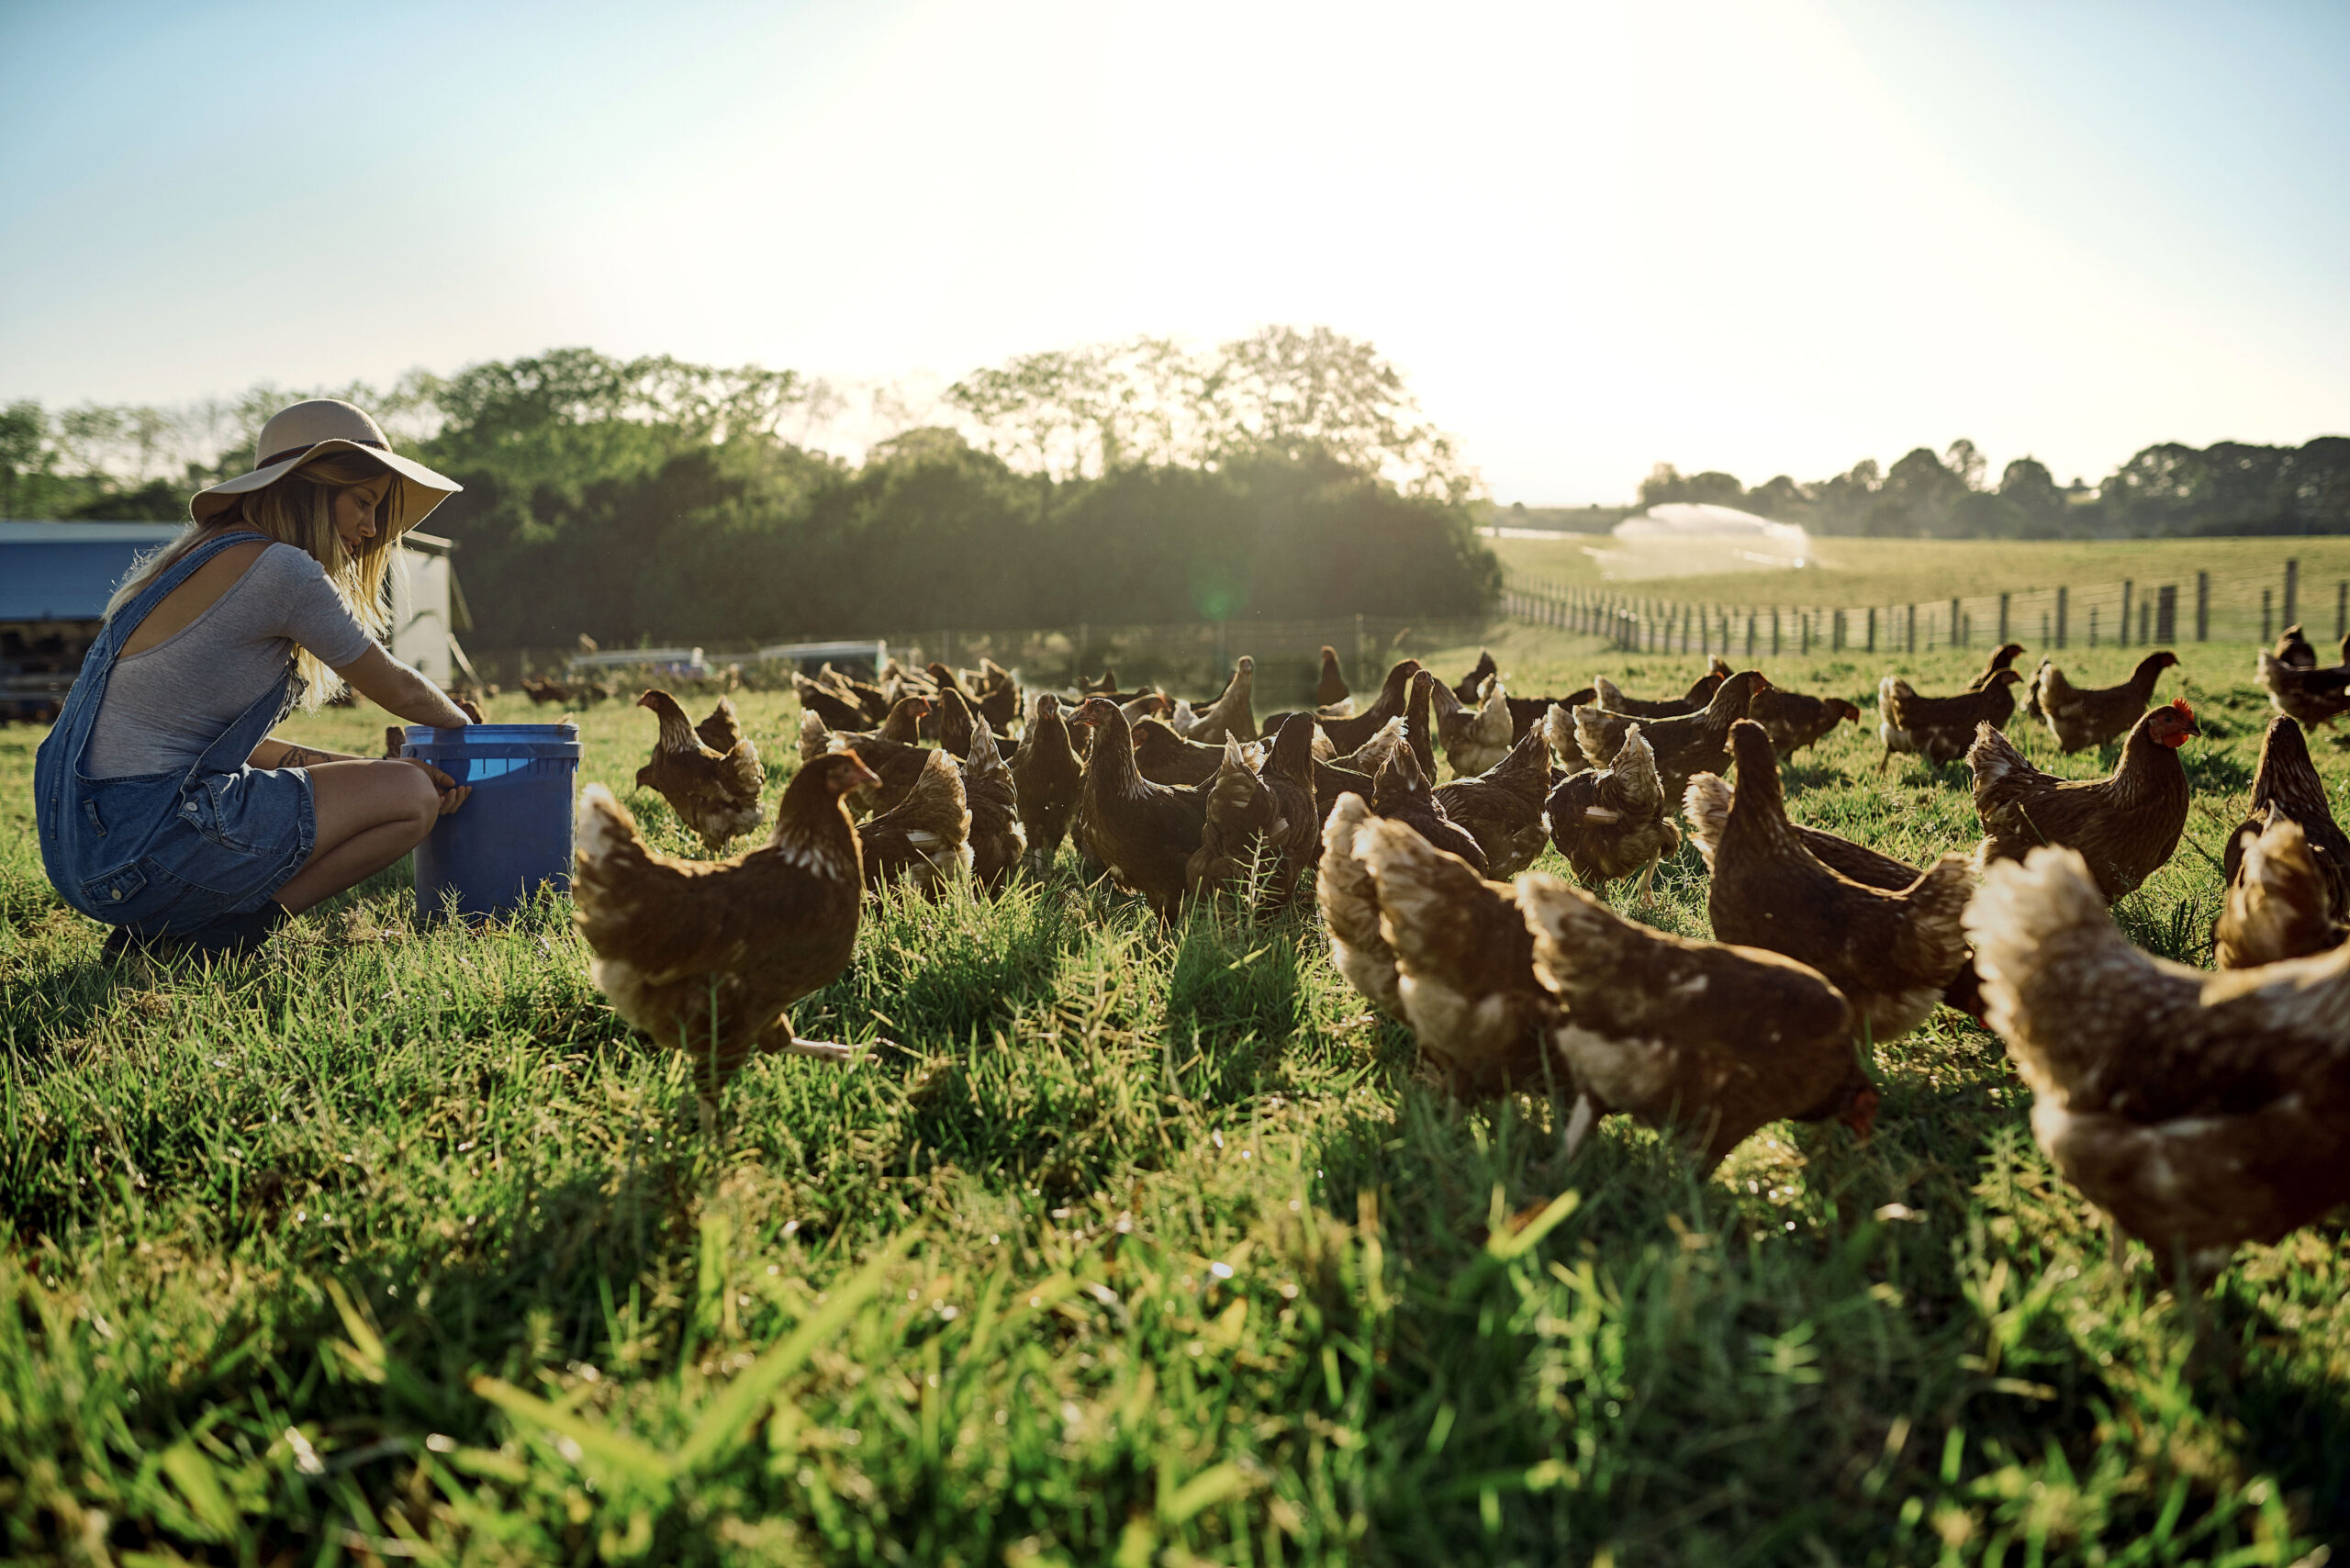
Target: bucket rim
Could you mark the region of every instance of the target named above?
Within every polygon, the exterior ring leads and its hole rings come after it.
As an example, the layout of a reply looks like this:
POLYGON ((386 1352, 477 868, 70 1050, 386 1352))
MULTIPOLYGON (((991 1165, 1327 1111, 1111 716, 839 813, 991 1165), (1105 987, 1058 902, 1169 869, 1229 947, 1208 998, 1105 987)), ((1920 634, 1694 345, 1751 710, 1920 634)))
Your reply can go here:
POLYGON ((546 723, 501 723, 494 722, 447 728, 413 724, 403 726, 408 743, 463 746, 510 744, 576 743, 579 732, 577 724, 570 722, 546 723))

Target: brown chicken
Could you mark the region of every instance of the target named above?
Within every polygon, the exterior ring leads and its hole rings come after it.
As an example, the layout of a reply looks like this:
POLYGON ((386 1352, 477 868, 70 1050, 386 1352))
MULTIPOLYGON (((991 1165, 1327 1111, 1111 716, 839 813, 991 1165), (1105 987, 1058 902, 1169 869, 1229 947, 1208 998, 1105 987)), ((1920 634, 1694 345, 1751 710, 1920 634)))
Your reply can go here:
POLYGON ((2303 667, 2284 663, 2265 648, 2256 655, 2256 678, 2277 712, 2312 730, 2350 711, 2350 655, 2345 655, 2345 663, 2336 666, 2303 667))
MULTIPOLYGON (((1745 716, 1753 694, 1768 689, 1770 684, 1759 672, 1750 670, 1734 673, 1718 687, 1706 708, 1696 714, 1642 722, 1586 706, 1572 711, 1574 740, 1588 766, 1604 767, 1611 763, 1626 734, 1638 722, 1651 745, 1668 811, 1679 804, 1690 778, 1699 772, 1725 772, 1729 765, 1729 740, 1730 726, 1745 716)), ((1562 751, 1561 759, 1572 767, 1574 754, 1562 751)))
POLYGON ((2313 669, 2319 666, 2320 661, 2316 650, 2307 639, 2302 628, 2298 622, 2286 628, 2271 650, 2272 657, 2280 665, 2298 669, 2313 669))
POLYGON ((1317 719, 1337 755, 1343 756, 1356 751, 1391 720, 1404 716, 1411 679, 1421 666, 1416 660, 1404 659, 1390 669, 1376 699, 1365 711, 1346 719, 1317 719))
POLYGON ((977 711, 957 687, 943 688, 934 706, 937 718, 935 735, 941 748, 958 758, 967 756, 975 738, 977 711))
POLYGON ((1965 756, 1981 724, 2002 731, 2015 711, 2014 687, 2024 678, 2010 667, 1986 672, 1984 686, 1951 697, 1929 698, 1919 696, 1905 678, 1888 674, 1879 685, 1880 737, 1886 748, 1877 771, 1883 772, 1897 751, 1922 755, 1932 766, 1941 767, 1965 756))
MULTIPOLYGON (((1533 698, 1507 697, 1505 700, 1512 718, 1513 744, 1531 730, 1546 728, 1550 711, 1554 707, 1571 715, 1576 708, 1594 704, 1598 700, 1595 689, 1586 687, 1563 696, 1533 698)), ((1572 750, 1561 754, 1571 758, 1580 755, 1572 750)))
POLYGON ((1488 868, 1483 851, 1473 836, 1446 815, 1412 751, 1407 747, 1400 751, 1376 774, 1371 801, 1375 815, 1412 826, 1438 848, 1462 858, 1483 878, 1488 868))
POLYGON ((599 784, 587 786, 576 809, 574 894, 576 927, 594 955, 590 975, 624 1020, 692 1060, 704 1128, 714 1127, 718 1095, 753 1054, 777 1050, 846 1060, 850 1047, 795 1037, 785 1009, 837 977, 853 955, 862 890, 859 843, 843 800, 849 790, 871 784, 870 773, 853 756, 840 753, 802 767, 786 786, 766 846, 724 861, 688 861, 647 847, 629 812, 599 784))
POLYGON ((738 713, 731 699, 722 695, 711 713, 695 727, 695 734, 704 746, 723 756, 744 740, 738 713))
POLYGON ((1395 961, 1400 1006, 1417 1040, 1423 1063, 1451 1094, 1478 1099, 1517 1090, 1542 1091, 1558 1072, 1546 1075, 1543 1047, 1556 1007, 1534 973, 1532 937, 1507 885, 1486 880, 1464 860, 1438 849, 1402 823, 1373 818, 1360 826, 1353 848, 1371 874, 1378 900, 1381 933, 1395 961))
POLYGON ((1314 697, 1315 707, 1331 708, 1350 699, 1351 691, 1341 669, 1335 649, 1326 644, 1320 650, 1320 670, 1314 697))
POLYGON ((1205 790, 1157 785, 1143 778, 1136 765, 1131 727, 1117 703, 1094 696, 1079 707, 1073 721, 1096 732, 1085 772, 1079 832, 1083 845, 1122 887, 1143 897, 1162 918, 1171 919, 1181 905, 1189 859, 1200 845, 1205 823, 1205 790))
POLYGON ((1433 798, 1447 818, 1469 833, 1482 849, 1491 878, 1504 881, 1535 862, 1549 838, 1544 802, 1550 792, 1548 744, 1541 732, 1531 732, 1486 771, 1473 778, 1458 778, 1435 790, 1433 798))
POLYGON ((1843 993, 1873 1043, 1884 1043, 1912 1030, 1932 1012, 1968 957, 1960 921, 1973 890, 1965 857, 1948 853, 1900 891, 1885 890, 1847 876, 1815 856, 1785 812, 1776 755, 1762 727, 1748 720, 1732 728, 1738 783, 1727 812, 1719 818, 1695 809, 1696 801, 1718 796, 1700 778, 1690 785, 1692 833, 1711 873, 1707 909, 1715 935, 1721 940, 1781 953, 1817 969, 1843 993))
POLYGON ((902 799, 890 809, 877 812, 859 826, 864 880, 869 888, 904 879, 934 897, 952 879, 970 873, 976 857, 969 835, 973 818, 962 773, 954 756, 942 749, 924 751, 924 765, 902 799))
POLYGON ((970 747, 962 760, 963 785, 970 814, 968 840, 972 853, 971 871, 981 887, 991 891, 1002 887, 1021 863, 1026 852, 1026 834, 1020 816, 1015 780, 1000 750, 991 722, 982 713, 978 717, 970 747))
POLYGON ((2162 672, 2178 663, 2176 654, 2160 650, 2143 657, 2128 681, 2110 688, 2085 689, 2074 688, 2053 662, 2044 659, 2028 689, 2026 714, 2044 723, 2065 755, 2100 745, 2126 734, 2147 710, 2162 672))
POLYGON ((2221 969, 2244 969, 2322 953, 2342 943, 2346 929, 2333 911, 2333 889, 2300 823, 2281 816, 2262 833, 2244 832, 2231 848, 2235 864, 2214 929, 2215 961, 2221 969))
POLYGON ((1146 717, 1130 724, 1136 767, 1145 779, 1157 783, 1188 787, 1200 785, 1214 775, 1224 757, 1224 746, 1183 739, 1165 720, 1146 717))
POLYGON ((1703 1170, 1709 1172, 1744 1138, 1777 1119, 1839 1120, 1864 1137, 1871 1129, 1879 1097, 1854 1052, 1854 1014, 1846 1000, 1818 970, 1773 952, 1674 936, 1618 917, 1588 893, 1544 872, 1520 875, 1515 894, 1533 935, 1537 975, 1561 1003, 1550 1043, 1572 1073, 1579 1096, 1565 1138, 1571 1154, 1599 1114, 1624 1112, 1652 1126, 1681 1126, 1689 1133, 1703 1170))
POLYGON ((2251 811, 2229 835, 2223 854, 2222 880, 2232 889, 2239 879, 2246 834, 2257 835, 2278 822, 2292 821, 2303 830, 2301 854, 2322 876, 2325 901, 2318 913, 2328 923, 2350 923, 2350 843, 2331 812, 2326 788, 2311 761, 2301 728, 2293 721, 2279 715, 2269 722, 2253 783, 2251 811))
MULTIPOLYGON (((901 801, 925 765, 929 750, 912 743, 890 740, 876 733, 831 732, 813 711, 802 711, 798 743, 802 764, 835 750, 835 742, 855 751, 878 778, 878 786, 861 789, 851 797, 851 804, 867 811, 886 811, 901 801)), ((921 711, 927 711, 927 700, 916 699, 922 705, 921 711)))
POLYGON ((1008 735, 1013 723, 1019 721, 1023 710, 1021 689, 1015 677, 984 655, 980 662, 979 681, 977 691, 979 711, 999 735, 1008 735))
POLYGON ((1428 686, 1437 737, 1441 743, 1456 778, 1473 777, 1494 766, 1510 753, 1516 740, 1505 689, 1497 679, 1492 681, 1482 706, 1472 708, 1460 702, 1450 689, 1432 678, 1428 686))
POLYGON ((1224 691, 1203 709, 1193 711, 1187 702, 1177 701, 1169 724, 1179 735, 1189 741, 1215 744, 1228 737, 1247 743, 1259 738, 1252 709, 1254 658, 1245 655, 1239 658, 1224 691))
POLYGON ((1861 708, 1844 699, 1816 697, 1774 687, 1756 693, 1749 708, 1749 718, 1763 727, 1778 755, 1785 757, 1826 737, 1844 722, 1859 722, 1863 716, 1861 708))
POLYGON ((2146 1243, 2164 1276, 2199 1285, 2217 1274, 2242 1242, 2272 1243, 2350 1198, 2350 946, 2288 962, 2213 974, 2142 953, 2113 925, 2090 867, 2068 848, 2034 848, 2024 860, 1992 866, 1965 919, 1984 977, 1989 1020, 2035 1095, 2031 1120, 2037 1140, 2059 1170, 2129 1234, 2146 1243))
POLYGON ((975 713, 978 709, 978 695, 965 684, 958 674, 942 662, 934 661, 925 666, 924 673, 938 695, 952 691, 962 698, 967 708, 975 713))
POLYGON ((1490 652, 1481 647, 1478 660, 1462 680, 1447 689, 1458 703, 1473 706, 1481 701, 1488 680, 1498 679, 1498 667, 1490 652))
POLYGON ((2021 644, 2007 643, 1995 649, 1982 672, 1971 681, 1965 689, 1969 691, 1980 691, 1986 689, 1993 683, 1999 672, 2011 668, 2015 660, 2026 651, 2021 644))
POLYGON ((1680 717, 1703 711, 1732 669, 1718 655, 1709 659, 1710 668, 1681 698, 1648 700, 1628 697, 1605 677, 1595 678, 1595 705, 1610 712, 1640 719, 1680 717))
POLYGON ((1341 795, 1323 823, 1315 887, 1317 902, 1330 936, 1333 963, 1353 989, 1391 1017, 1404 1018, 1394 953, 1382 930, 1377 886, 1367 865, 1356 852, 1362 828, 1374 820, 1366 796, 1349 791, 1341 795))
MULTIPOLYGON (((1406 749, 1417 751, 1411 745, 1412 736, 1407 719, 1393 719, 1355 752, 1331 760, 1330 766, 1374 778, 1379 768, 1406 749)), ((1422 763, 1423 772, 1427 771, 1427 764, 1422 763)))
POLYGON ((1292 714, 1275 734, 1259 775, 1276 797, 1284 828, 1275 835, 1275 847, 1282 857, 1285 875, 1284 901, 1318 857, 1323 813, 1317 807, 1312 742, 1317 731, 1309 715, 1292 714))
POLYGON ((2190 804, 2189 788, 2177 749, 2199 733, 2191 708, 2180 700, 2149 711, 2131 733, 2115 772, 2107 780, 2065 780, 2034 768, 2005 736, 1986 723, 1967 756, 1977 812, 1986 834, 1977 855, 1982 863, 2023 857, 2033 846, 2065 846, 2080 851, 2109 903, 2134 890, 2171 857, 2181 837, 2190 804))
MULTIPOLYGON (((865 716, 859 722, 860 726, 868 726, 884 720, 896 698, 880 684, 860 680, 826 662, 822 666, 817 678, 830 689, 854 703, 865 716)), ((934 695, 925 685, 915 690, 899 693, 929 696, 934 695)), ((891 677, 890 684, 903 686, 903 674, 891 677)), ((895 660, 890 660, 890 668, 894 671, 900 670, 895 660)))
MULTIPOLYGON (((1567 775, 1549 793, 1547 804, 1551 839, 1584 887, 1602 893, 1612 880, 1638 873, 1641 876, 1639 899, 1648 900, 1655 868, 1664 857, 1678 853, 1682 835, 1672 819, 1673 806, 1658 775, 1654 755, 1639 725, 1629 726, 1612 763, 1606 768, 1587 768, 1567 775)), ((1566 719, 1561 710, 1554 730, 1562 729, 1566 719)))
MULTIPOLYGON (((1803 824, 1791 824, 1803 847, 1820 862, 1853 881, 1890 893, 1904 892, 1920 880, 1921 868, 1824 830, 1803 824)), ((1705 845, 1720 843, 1735 794, 1729 783, 1716 775, 1695 776, 1684 796, 1684 809, 1692 826, 1691 835, 1705 855, 1705 845)), ((1980 1021, 1982 1016, 1979 979, 1969 958, 1943 989, 1942 1002, 1980 1021)))
POLYGON ((1032 872, 1041 877, 1049 870, 1074 821, 1083 791, 1083 764, 1074 747, 1057 697, 1045 692, 1036 698, 1035 711, 1010 764, 1032 872))
POLYGON ((1360 794, 1367 803, 1375 792, 1375 778, 1353 769, 1316 759, 1313 767, 1315 791, 1317 813, 1326 822, 1343 796, 1348 793, 1360 794))
POLYGON ((654 790, 667 801, 683 824, 697 834, 711 852, 717 853, 733 836, 754 830, 762 819, 760 798, 766 773, 755 744, 743 738, 722 755, 702 744, 680 706, 668 692, 655 689, 644 691, 637 704, 654 711, 660 726, 652 757, 635 775, 638 787, 654 790))
POLYGON ((862 730, 873 724, 879 716, 870 713, 854 696, 830 684, 794 672, 791 677, 793 688, 804 713, 814 716, 826 729, 847 732, 862 730))
MULTIPOLYGON (((1402 733, 1404 743, 1411 748, 1424 774, 1432 781, 1438 777, 1435 748, 1434 692, 1439 683, 1434 673, 1424 668, 1413 677, 1402 733)), ((1359 770, 1375 774, 1376 767, 1360 759, 1354 765, 1359 770)), ((1370 749, 1367 745, 1364 753, 1358 753, 1358 759, 1363 758, 1370 749)))
POLYGON ((1283 867, 1275 841, 1288 831, 1278 800, 1237 741, 1227 737, 1217 771, 1207 781, 1204 821, 1199 846, 1188 859, 1185 873, 1186 892, 1195 896, 1228 886, 1249 892, 1252 902, 1260 891, 1270 906, 1286 898, 1288 889, 1280 885, 1283 867))

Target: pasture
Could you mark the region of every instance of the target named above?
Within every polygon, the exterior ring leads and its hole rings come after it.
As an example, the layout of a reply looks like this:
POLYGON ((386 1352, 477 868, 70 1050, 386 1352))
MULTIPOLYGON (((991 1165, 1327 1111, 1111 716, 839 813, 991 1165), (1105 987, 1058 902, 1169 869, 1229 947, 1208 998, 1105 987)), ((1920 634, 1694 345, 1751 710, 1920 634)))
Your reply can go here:
MULTIPOLYGON (((1944 541, 1875 539, 1814 535, 1812 566, 1645 579, 1628 590, 1696 599, 1710 604, 1796 604, 1831 608, 1904 604, 2135 580, 2141 584, 2192 582, 2199 570, 2217 580, 2280 584, 2286 559, 2300 561, 2302 614, 2322 641, 2333 637, 2333 583, 2350 577, 2350 537, 2132 539, 2103 541, 1944 541)), ((1492 538, 1486 541, 1511 575, 1594 588, 1606 581, 1603 568, 1587 551, 1607 546, 1606 534, 1546 539, 1492 538)))
MULTIPOLYGON (((1203 909, 1171 930, 1063 861, 1048 883, 869 909, 852 969, 794 1014, 808 1036, 895 1042, 850 1066, 767 1058, 728 1092, 722 1139, 699 1137, 685 1064, 632 1037, 596 992, 561 899, 494 930, 422 929, 398 872, 304 916, 257 958, 209 971, 99 965, 100 929, 56 903, 37 863, 28 779, 37 731, 0 730, 0 1507, 13 1557, 89 1562, 833 1562, 983 1564, 1388 1562, 2314 1562, 2350 1533, 2350 1271, 2337 1225, 2244 1251, 2207 1299, 2182 1305, 2052 1171, 2029 1136, 2029 1098, 1994 1038, 1948 1010, 1876 1056, 1884 1107, 1865 1145, 1839 1126, 1772 1127, 1702 1182, 1672 1146, 1617 1119, 1562 1161, 1560 1106, 1538 1095, 1461 1108, 1416 1079, 1408 1031, 1374 1018, 1331 969, 1311 908, 1259 922, 1203 909)), ((2163 683, 2201 716, 2188 846, 2118 913, 2143 946, 2206 962, 2222 836, 2243 809, 2266 713, 2245 646, 2207 645, 2163 683)), ((1963 774, 1904 758, 1880 778, 1875 737, 1847 728, 1787 767, 1794 814, 1916 861, 1978 836, 1963 774)), ((1638 695, 1681 690, 1702 660, 1628 655, 1520 625, 1490 641, 1515 691, 1567 691, 1602 669, 1638 695)), ((615 702, 585 713, 583 779, 611 784, 668 850, 688 843, 658 801, 628 788, 654 732, 649 714, 615 702)), ((1766 663, 1775 679, 1873 704, 1884 669, 1953 690, 1981 651, 1766 663)), ((1688 848, 1659 876, 1653 924, 1705 935, 1705 875, 1688 848)), ((779 790, 798 714, 789 695, 738 698, 779 790)), ((385 716, 366 708, 297 719, 294 738, 372 753, 385 716)), ((1965 546, 1982 583, 2042 547, 2102 560, 2101 547, 1965 546)), ((2135 653, 2102 648, 2064 661, 2083 684, 2121 679, 2135 653)), ((1837 540, 1858 573, 1887 598, 1884 547, 1837 540)), ((2023 739, 2037 762, 2087 777, 2114 754, 2057 760, 2045 735, 2023 739)), ((2350 761, 2321 740, 2318 763, 2338 789, 2350 761)), ((1457 678, 1473 646, 1429 661, 1457 678)))

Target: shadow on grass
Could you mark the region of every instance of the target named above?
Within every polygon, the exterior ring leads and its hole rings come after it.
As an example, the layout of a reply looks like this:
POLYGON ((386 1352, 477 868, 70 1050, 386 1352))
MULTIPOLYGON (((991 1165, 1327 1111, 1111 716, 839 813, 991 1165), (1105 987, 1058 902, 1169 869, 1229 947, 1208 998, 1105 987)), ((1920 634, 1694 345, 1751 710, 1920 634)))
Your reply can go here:
MULTIPOLYGON (((2259 1362, 2216 1384, 2210 1395, 2212 1417, 2241 1425, 2249 1451, 2272 1468, 2293 1503, 2309 1509, 2308 1527, 2334 1540, 2350 1540, 2350 1391, 2339 1379, 2313 1382, 2309 1368, 2291 1369, 2279 1359, 2259 1352, 2259 1362)), ((2246 1305, 2239 1315, 2229 1302, 2216 1313, 2230 1341, 2242 1345, 2272 1346, 2289 1341, 2295 1332, 2258 1305, 2246 1305)))

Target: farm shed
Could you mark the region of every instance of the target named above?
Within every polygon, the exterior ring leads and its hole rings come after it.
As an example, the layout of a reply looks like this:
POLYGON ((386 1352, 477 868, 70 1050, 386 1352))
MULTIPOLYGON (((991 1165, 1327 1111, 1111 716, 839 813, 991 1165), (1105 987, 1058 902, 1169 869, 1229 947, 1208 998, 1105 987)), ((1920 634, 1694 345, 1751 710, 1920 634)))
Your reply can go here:
MULTIPOLYGON (((108 596, 139 557, 177 537, 183 525, 159 522, 0 521, 0 719, 47 719, 63 697, 97 633, 108 596)), ((468 629, 463 599, 451 566, 452 541, 411 530, 402 540, 392 570, 392 653, 442 684, 450 680, 456 633, 468 629)))

